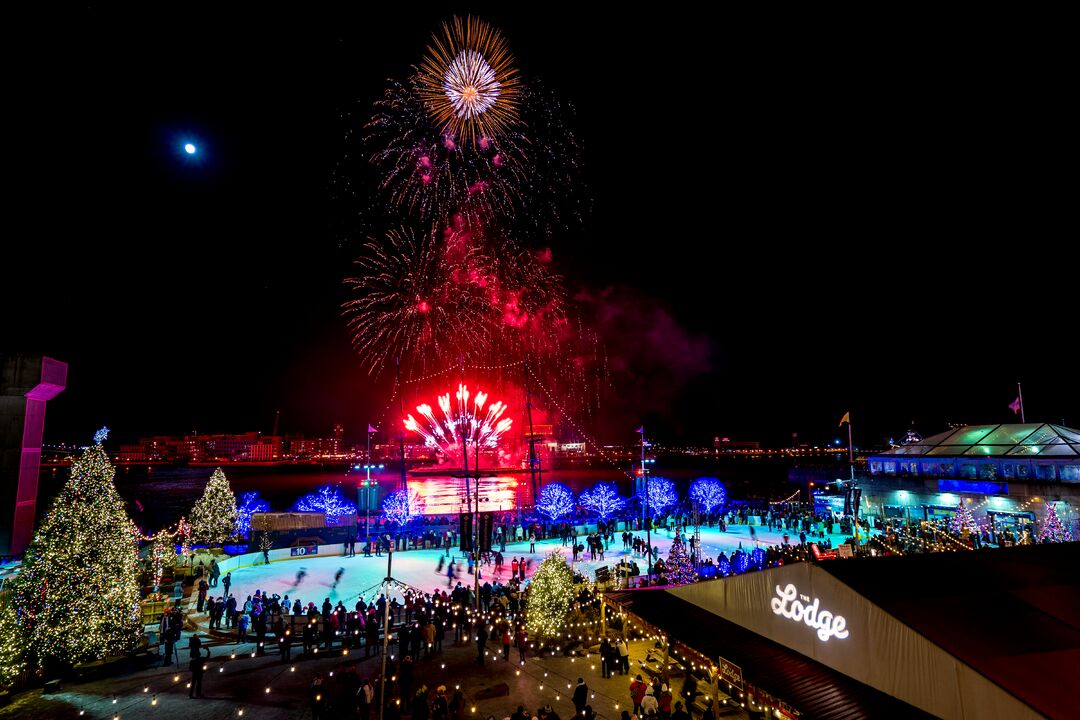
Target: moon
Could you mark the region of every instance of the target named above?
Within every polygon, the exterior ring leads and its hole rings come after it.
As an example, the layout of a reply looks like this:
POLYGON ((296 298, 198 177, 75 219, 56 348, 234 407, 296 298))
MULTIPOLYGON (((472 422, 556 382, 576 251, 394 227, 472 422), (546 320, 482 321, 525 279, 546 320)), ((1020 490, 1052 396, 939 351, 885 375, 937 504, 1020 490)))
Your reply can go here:
POLYGON ((184 149, 187 154, 191 155, 195 154, 196 150, 195 144, 188 143, 184 145, 184 149))

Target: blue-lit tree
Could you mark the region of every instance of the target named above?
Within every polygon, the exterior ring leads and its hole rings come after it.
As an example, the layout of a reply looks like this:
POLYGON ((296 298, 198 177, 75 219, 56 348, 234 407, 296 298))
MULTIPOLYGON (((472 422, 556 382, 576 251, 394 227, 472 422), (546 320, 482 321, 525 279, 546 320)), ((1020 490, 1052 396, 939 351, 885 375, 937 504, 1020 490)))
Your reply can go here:
POLYGON ((666 509, 674 505, 678 499, 674 483, 668 479, 660 477, 653 477, 648 480, 639 494, 639 498, 644 504, 646 488, 648 509, 652 516, 656 517, 664 513, 666 509))
POLYGON ((578 501, 581 506, 598 515, 601 519, 606 520, 616 512, 624 507, 627 502, 618 493, 615 483, 611 482, 599 482, 592 489, 583 491, 579 496, 578 501))
POLYGON ((574 509, 573 493, 565 484, 554 482, 543 485, 535 504, 536 510, 554 521, 561 517, 570 513, 574 509))
POLYGON ((306 495, 298 500, 294 509, 305 512, 320 512, 325 513, 328 519, 334 519, 338 517, 356 513, 356 505, 344 498, 340 488, 328 485, 320 488, 317 492, 306 495))
POLYGON ((708 513, 712 513, 714 509, 721 510, 726 502, 726 488, 717 478, 709 477, 702 477, 694 481, 690 488, 689 495, 690 499, 696 502, 708 513))
POLYGON ((731 562, 734 573, 738 574, 742 574, 748 571, 751 567, 751 558, 750 554, 740 549, 732 555, 731 562))
POLYGON ((396 522, 400 528, 405 526, 411 519, 422 514, 424 504, 424 500, 415 490, 411 491, 399 490, 387 496, 382 503, 383 516, 389 521, 396 522))
POLYGON ((251 518, 254 513, 261 513, 270 511, 270 506, 268 502, 260 498, 258 492, 248 492, 242 494, 240 501, 237 506, 237 519, 235 532, 237 536, 248 537, 251 529, 251 518))

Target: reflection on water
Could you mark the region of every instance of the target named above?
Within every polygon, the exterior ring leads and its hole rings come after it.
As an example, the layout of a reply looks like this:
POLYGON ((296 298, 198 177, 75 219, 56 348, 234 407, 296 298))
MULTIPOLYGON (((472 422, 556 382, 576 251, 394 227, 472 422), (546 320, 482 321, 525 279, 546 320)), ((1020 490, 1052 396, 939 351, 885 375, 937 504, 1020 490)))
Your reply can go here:
MULTIPOLYGON (((133 518, 142 527, 152 532, 172 524, 182 515, 190 515, 192 506, 202 493, 213 469, 208 467, 169 467, 119 466, 114 480, 133 518)), ((343 467, 226 467, 224 469, 235 494, 257 490, 274 511, 289 510, 301 496, 327 484, 340 487, 345 496, 355 501, 366 472, 343 467)), ((653 472, 675 480, 681 496, 685 497, 690 481, 700 475, 718 476, 727 484, 730 498, 784 497, 790 494, 786 464, 711 460, 707 458, 663 458, 653 472)), ((547 469, 537 480, 538 488, 551 481, 563 482, 577 494, 597 482, 615 481, 623 497, 633 494, 633 483, 625 470, 608 465, 547 469)), ((464 480, 446 475, 417 475, 410 472, 408 483, 426 500, 426 514, 457 514, 464 499, 464 480)), ((481 511, 513 510, 519 493, 526 506, 531 503, 531 479, 525 474, 482 478, 481 491, 481 511)), ((37 510, 42 514, 51 507, 53 498, 68 477, 68 468, 42 467, 37 510)), ((371 474, 378 487, 378 502, 398 487, 400 477, 398 469, 387 467, 371 474)))
MULTIPOLYGON (((464 479, 449 477, 425 477, 409 479, 409 488, 416 490, 423 499, 425 504, 422 512, 426 514, 452 514, 466 510, 466 484, 464 479)), ((483 477, 480 482, 479 493, 480 498, 479 507, 480 511, 502 511, 511 510, 516 507, 519 490, 524 490, 524 483, 515 478, 507 476, 483 477)), ((471 492, 476 493, 475 479, 470 482, 471 492)), ((469 498, 470 505, 474 498, 469 498)))

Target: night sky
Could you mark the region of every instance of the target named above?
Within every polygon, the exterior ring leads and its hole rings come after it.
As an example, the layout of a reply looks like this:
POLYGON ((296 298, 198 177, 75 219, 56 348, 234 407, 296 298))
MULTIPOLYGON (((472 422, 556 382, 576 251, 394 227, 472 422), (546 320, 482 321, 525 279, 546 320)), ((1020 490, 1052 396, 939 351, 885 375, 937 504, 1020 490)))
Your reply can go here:
POLYGON ((278 408, 284 431, 323 435, 339 419, 357 441, 371 413, 387 404, 388 384, 369 379, 353 355, 339 308, 358 245, 353 210, 337 196, 332 178, 346 128, 359 126, 390 77, 404 78, 441 19, 472 10, 503 29, 526 79, 537 78, 575 108, 591 214, 551 244, 571 292, 608 293, 641 320, 642 341, 626 326, 611 341, 652 378, 616 388, 618 416, 594 435, 632 443, 642 421, 662 440, 705 444, 715 434, 774 443, 831 441, 842 413, 852 410, 858 444, 901 435, 912 421, 926 435, 952 422, 1007 422, 1018 379, 1023 382, 1028 420, 1080 423, 1076 232, 1072 167, 1065 150, 1068 87, 1055 43, 1013 18, 789 15, 776 10, 751 17, 631 11, 592 16, 549 2, 530 12, 454 4, 436 10, 398 2, 376 17, 355 4, 311 15, 188 5, 121 11, 94 7, 17 32, 7 154, 9 220, 0 268, 0 348, 49 354, 70 364, 68 390, 49 404, 46 441, 88 441, 95 428, 107 423, 120 441, 157 433, 270 430, 278 408), (185 141, 200 146, 197 163, 182 156, 185 141))

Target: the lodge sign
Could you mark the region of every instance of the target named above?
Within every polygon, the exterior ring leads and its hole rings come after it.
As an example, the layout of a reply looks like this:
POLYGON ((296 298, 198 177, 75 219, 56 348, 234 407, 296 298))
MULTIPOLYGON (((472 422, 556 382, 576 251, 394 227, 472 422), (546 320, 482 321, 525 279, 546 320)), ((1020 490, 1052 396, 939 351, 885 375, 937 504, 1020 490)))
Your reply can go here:
POLYGON ((831 638, 844 639, 850 634, 846 627, 846 619, 827 610, 820 609, 820 599, 800 594, 794 584, 789 583, 783 589, 780 585, 775 586, 776 597, 771 600, 771 608, 773 613, 796 622, 801 622, 815 631, 820 640, 827 641, 831 638))

